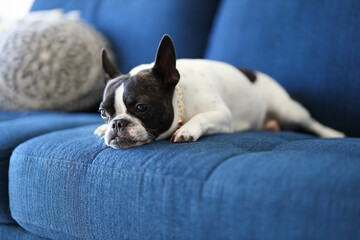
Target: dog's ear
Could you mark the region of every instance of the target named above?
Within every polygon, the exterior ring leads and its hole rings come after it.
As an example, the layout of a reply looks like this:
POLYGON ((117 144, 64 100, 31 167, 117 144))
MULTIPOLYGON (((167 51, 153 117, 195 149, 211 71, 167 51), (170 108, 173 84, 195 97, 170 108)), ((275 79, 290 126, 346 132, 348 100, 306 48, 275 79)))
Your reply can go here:
POLYGON ((102 49, 101 54, 101 63, 104 73, 105 77, 105 81, 107 82, 111 79, 112 79, 121 75, 121 74, 113 64, 108 57, 105 49, 102 49))
POLYGON ((152 70, 159 74, 163 83, 167 85, 173 85, 173 86, 177 84, 180 78, 179 72, 177 71, 176 66, 176 57, 175 48, 173 43, 169 35, 164 35, 159 45, 156 55, 155 62, 154 66, 152 70))

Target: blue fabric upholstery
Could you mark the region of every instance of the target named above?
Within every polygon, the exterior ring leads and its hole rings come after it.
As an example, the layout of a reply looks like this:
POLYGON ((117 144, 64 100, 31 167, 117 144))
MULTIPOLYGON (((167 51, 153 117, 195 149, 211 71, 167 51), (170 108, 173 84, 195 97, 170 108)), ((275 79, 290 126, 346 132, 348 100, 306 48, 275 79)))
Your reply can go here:
POLYGON ((0 201, 0 223, 11 223, 15 222, 11 219, 8 200, 8 167, 11 154, 14 148, 21 143, 33 137, 53 131, 80 126, 88 124, 101 123, 102 119, 96 114, 70 114, 42 112, 43 113, 14 113, 0 112, 0 119, 5 120, 0 122, 0 201))
POLYGON ((171 35, 177 48, 178 57, 187 57, 198 58, 203 56, 207 40, 208 35, 218 2, 218 0, 188 0, 176 1, 160 0, 156 1, 140 0, 132 0, 130 5, 129 0, 80 0, 76 1, 70 0, 36 0, 31 11, 58 8, 62 8, 68 10, 78 9, 82 11, 83 18, 105 34, 113 44, 116 52, 118 66, 122 72, 127 72, 132 68, 140 64, 152 62, 154 60, 157 46, 163 34, 168 33, 171 35))
POLYGON ((351 138, 341 139, 319 139, 308 135, 286 132, 277 133, 263 132, 251 132, 205 137, 196 143, 178 144, 162 141, 127 150, 115 150, 104 146, 103 139, 91 134, 98 125, 92 125, 75 129, 59 131, 34 138, 16 148, 11 158, 9 174, 10 203, 14 219, 26 229, 41 236, 57 239, 242 239, 359 239, 360 191, 360 139, 351 138))
POLYGON ((4 111, 0 111, 0 122, 2 121, 15 119, 18 118, 26 116, 36 115, 44 112, 38 111, 22 111, 18 112, 4 111))
POLYGON ((360 7, 360 1, 356 0, 310 1, 295 0, 291 1, 275 0, 241 0, 223 0, 215 22, 206 55, 207 58, 225 61, 235 65, 262 71, 274 77, 297 99, 307 107, 315 118, 324 123, 345 132, 350 136, 360 136, 360 97, 359 93, 360 85, 360 21, 359 17, 360 7))
MULTIPOLYGON (((43 237, 54 239, 237 239, 312 239, 333 240, 360 239, 360 139, 319 139, 305 134, 291 133, 250 132, 206 137, 195 143, 179 144, 162 141, 127 150, 116 150, 106 147, 102 138, 92 135, 93 130, 102 122, 98 115, 33 113, 0 113, 0 240, 39 240, 43 237), (9 198, 11 213, 15 220, 9 216, 9 198), (8 179, 9 158, 12 153, 8 179)), ((258 69, 273 76, 321 122, 344 131, 351 136, 360 136, 360 98, 357 93, 360 88, 360 23, 359 18, 360 2, 356 0, 311 1, 249 0, 205 0, 157 1, 135 0, 35 0, 31 11, 62 8, 66 11, 80 9, 84 19, 106 35, 114 45, 120 70, 126 72, 135 65, 153 61, 157 45, 163 33, 169 33, 174 40, 178 57, 204 57, 220 60, 251 69, 258 69)))
POLYGON ((17 225, 1 224, 0 225, 0 239, 3 240, 45 240, 45 238, 42 238, 33 234, 27 232, 23 229, 17 225))

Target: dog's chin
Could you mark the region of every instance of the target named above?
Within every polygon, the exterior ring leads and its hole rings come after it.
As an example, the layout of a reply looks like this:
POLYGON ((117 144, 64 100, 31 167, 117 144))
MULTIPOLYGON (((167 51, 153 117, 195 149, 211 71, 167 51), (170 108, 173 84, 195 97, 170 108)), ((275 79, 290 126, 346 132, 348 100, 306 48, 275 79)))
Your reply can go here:
POLYGON ((111 140, 108 145, 113 148, 116 149, 126 149, 140 146, 151 142, 150 138, 143 141, 138 141, 130 139, 124 138, 118 138, 118 137, 111 140))

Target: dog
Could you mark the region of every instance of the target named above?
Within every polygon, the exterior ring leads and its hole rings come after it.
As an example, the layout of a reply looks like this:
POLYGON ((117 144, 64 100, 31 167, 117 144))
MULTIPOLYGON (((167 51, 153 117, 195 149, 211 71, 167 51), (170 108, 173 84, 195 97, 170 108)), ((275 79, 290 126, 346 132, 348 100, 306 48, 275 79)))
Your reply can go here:
POLYGON ((96 129, 94 133, 100 136, 104 136, 105 144, 115 149, 125 149, 138 146, 158 140, 170 138, 172 142, 179 143, 196 141, 202 136, 214 134, 238 132, 248 130, 270 130, 275 131, 300 129, 323 138, 337 138, 346 137, 343 133, 325 126, 313 119, 307 110, 300 104, 292 99, 286 91, 272 78, 264 73, 237 68, 229 64, 217 61, 201 59, 176 59, 175 47, 169 35, 164 35, 158 47, 154 63, 137 66, 127 74, 121 74, 109 59, 105 50, 102 50, 101 59, 105 77, 106 85, 99 111, 105 123, 96 129))

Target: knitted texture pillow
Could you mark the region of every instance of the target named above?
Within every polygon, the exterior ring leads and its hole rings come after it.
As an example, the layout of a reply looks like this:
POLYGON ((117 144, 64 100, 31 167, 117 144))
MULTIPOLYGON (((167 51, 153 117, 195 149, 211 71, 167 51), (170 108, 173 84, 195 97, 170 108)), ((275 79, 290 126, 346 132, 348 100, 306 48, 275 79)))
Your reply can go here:
MULTIPOLYGON (((107 40, 93 28, 81 21, 76 12, 72 12, 65 14, 60 10, 51 10, 31 13, 14 27, 4 32, 0 36, 0 110, 45 110, 80 111, 90 109, 100 102, 104 84, 100 62, 100 53, 102 48, 107 48, 109 53, 109 46, 107 40)), ((114 55, 110 51, 110 56, 114 55)))

